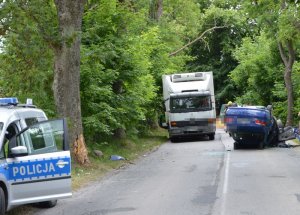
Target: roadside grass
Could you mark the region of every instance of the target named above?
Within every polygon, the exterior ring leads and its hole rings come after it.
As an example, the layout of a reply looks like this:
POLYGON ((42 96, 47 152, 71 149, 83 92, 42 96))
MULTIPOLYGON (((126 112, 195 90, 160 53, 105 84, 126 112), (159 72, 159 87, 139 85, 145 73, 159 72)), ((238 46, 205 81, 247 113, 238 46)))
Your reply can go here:
MULTIPOLYGON (((162 144, 167 141, 167 134, 166 130, 162 129, 157 129, 151 131, 148 135, 138 138, 129 138, 122 140, 115 140, 107 142, 100 143, 90 144, 88 148, 89 150, 89 157, 92 164, 85 166, 81 166, 75 163, 72 163, 72 190, 75 191, 79 189, 92 182, 96 182, 105 176, 109 172, 115 169, 121 168, 121 167, 135 162, 135 160, 144 155, 158 148, 162 144), (109 159, 111 155, 118 155, 124 157, 126 160, 113 161, 109 159), (94 154, 93 150, 101 150, 105 156, 99 158, 94 154)), ((38 209, 34 206, 30 205, 25 205, 13 209, 6 214, 9 215, 29 215, 34 213, 38 209)))
POLYGON ((146 136, 138 138, 129 138, 121 140, 112 140, 108 142, 96 143, 89 145, 89 156, 91 164, 84 167, 74 163, 72 167, 72 189, 76 190, 89 183, 89 182, 98 180, 102 178, 105 174, 114 169, 117 169, 123 166, 134 162, 138 158, 151 151, 157 149, 158 146, 167 141, 167 132, 162 129, 153 130, 146 136), (109 159, 111 155, 116 155, 121 156, 126 159, 124 160, 113 161, 109 159), (94 154, 94 150, 99 150, 103 152, 103 156, 100 158, 94 154))

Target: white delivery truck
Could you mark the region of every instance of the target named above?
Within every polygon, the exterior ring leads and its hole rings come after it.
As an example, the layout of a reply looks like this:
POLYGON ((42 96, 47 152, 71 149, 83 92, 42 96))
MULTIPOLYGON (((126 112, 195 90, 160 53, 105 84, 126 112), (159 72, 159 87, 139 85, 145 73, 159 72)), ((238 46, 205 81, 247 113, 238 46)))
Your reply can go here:
POLYGON ((165 109, 165 122, 160 121, 161 127, 168 129, 170 140, 173 141, 180 137, 189 136, 202 136, 207 135, 211 141, 215 138, 216 124, 216 119, 215 100, 213 78, 213 72, 196 72, 194 73, 187 73, 167 75, 162 75, 163 87, 163 93, 165 109))

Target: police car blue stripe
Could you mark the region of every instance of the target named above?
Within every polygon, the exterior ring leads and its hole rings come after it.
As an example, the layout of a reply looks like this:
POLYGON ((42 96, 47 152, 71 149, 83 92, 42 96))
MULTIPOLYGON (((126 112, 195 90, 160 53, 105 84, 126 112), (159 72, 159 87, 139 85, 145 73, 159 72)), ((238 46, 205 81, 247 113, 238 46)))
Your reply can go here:
POLYGON ((70 174, 71 163, 70 158, 66 157, 62 158, 58 158, 44 159, 40 161, 15 162, 8 164, 9 168, 9 175, 10 181, 16 181, 21 179, 23 181, 31 180, 34 177, 40 178, 42 177, 51 178, 55 176, 56 174, 61 175, 66 175, 70 174), (68 163, 64 165, 58 165, 59 162, 68 163))

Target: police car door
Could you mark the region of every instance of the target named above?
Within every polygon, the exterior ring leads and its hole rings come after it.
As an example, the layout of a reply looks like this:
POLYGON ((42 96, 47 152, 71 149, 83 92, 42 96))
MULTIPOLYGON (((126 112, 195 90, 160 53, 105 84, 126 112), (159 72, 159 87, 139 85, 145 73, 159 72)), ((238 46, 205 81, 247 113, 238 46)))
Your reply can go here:
POLYGON ((67 139, 67 133, 65 120, 51 120, 49 121, 44 121, 30 126, 12 138, 9 143, 8 156, 7 160, 9 177, 9 201, 10 205, 15 205, 36 202, 48 201, 71 196, 71 163, 69 147, 67 139))

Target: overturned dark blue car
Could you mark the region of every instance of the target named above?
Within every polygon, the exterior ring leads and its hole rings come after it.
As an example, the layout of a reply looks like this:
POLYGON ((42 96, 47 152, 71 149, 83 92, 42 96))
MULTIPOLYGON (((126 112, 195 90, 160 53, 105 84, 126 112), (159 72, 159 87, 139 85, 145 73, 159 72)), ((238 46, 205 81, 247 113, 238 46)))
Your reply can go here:
POLYGON ((234 140, 234 148, 236 149, 244 145, 256 145, 259 149, 263 149, 267 146, 277 146, 280 141, 282 141, 295 138, 292 127, 283 128, 282 123, 278 122, 272 113, 272 107, 271 105, 267 107, 261 106, 232 107, 228 108, 225 115, 225 119, 226 129, 234 140))

